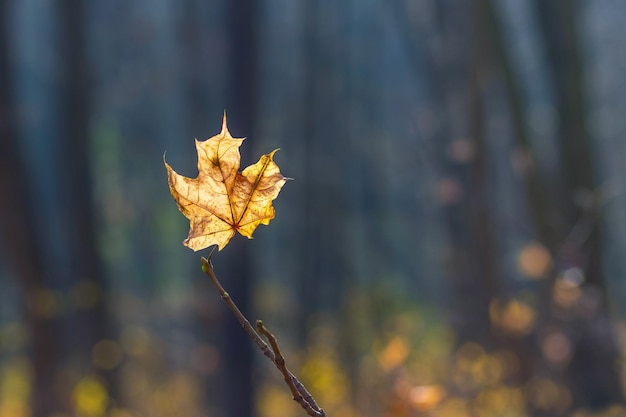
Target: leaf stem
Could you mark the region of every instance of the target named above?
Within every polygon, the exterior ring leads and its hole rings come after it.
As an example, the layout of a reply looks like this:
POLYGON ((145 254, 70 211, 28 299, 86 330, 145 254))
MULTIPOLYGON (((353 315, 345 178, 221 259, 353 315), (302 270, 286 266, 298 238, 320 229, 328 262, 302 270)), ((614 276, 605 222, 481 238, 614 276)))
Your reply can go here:
POLYGON ((272 348, 270 349, 237 306, 233 300, 220 283, 215 273, 210 260, 213 251, 211 251, 208 259, 201 256, 202 270, 210 279, 224 301, 238 320, 242 327, 265 356, 275 364, 282 374, 293 395, 293 400, 299 403, 309 416, 316 417, 325 417, 325 412, 319 407, 314 399, 304 386, 286 367, 284 358, 278 346, 277 340, 273 334, 268 331, 261 320, 256 321, 257 330, 267 338, 272 348))

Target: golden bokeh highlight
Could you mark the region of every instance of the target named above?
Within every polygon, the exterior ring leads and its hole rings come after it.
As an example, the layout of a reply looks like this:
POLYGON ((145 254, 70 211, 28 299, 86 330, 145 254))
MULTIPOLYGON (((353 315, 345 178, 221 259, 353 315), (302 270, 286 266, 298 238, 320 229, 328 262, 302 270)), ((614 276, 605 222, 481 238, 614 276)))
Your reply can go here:
POLYGON ((297 403, 293 401, 289 392, 283 385, 264 385, 260 387, 257 396, 257 404, 259 417, 292 416, 297 416, 302 413, 301 409, 297 403))
POLYGON ((423 385, 421 386, 416 386, 411 388, 408 394, 409 400, 412 406, 417 410, 423 412, 431 409, 438 405, 444 398, 446 394, 446 391, 444 387, 440 385, 423 385))
POLYGON ((542 279, 547 277, 552 267, 552 257, 546 247, 541 244, 536 242, 532 242, 524 246, 520 251, 518 257, 518 270, 525 276, 531 279, 542 279))
POLYGON ((582 273, 577 273, 578 269, 576 268, 571 268, 566 271, 555 281, 553 289, 553 298, 555 303, 562 308, 571 308, 577 305, 582 295, 582 290, 580 286, 584 278, 583 278, 582 273))
POLYGON ((405 361, 409 354, 409 348, 406 339, 400 336, 394 336, 377 355, 378 360, 382 368, 386 371, 390 371, 402 364, 405 361))
MULTIPOLYGON (((562 380, 534 377, 527 383, 520 382, 520 360, 513 350, 503 349, 492 350, 477 342, 462 343, 456 348, 452 330, 446 325, 432 320, 428 312, 415 310, 387 316, 380 322, 384 332, 375 344, 364 337, 366 356, 352 367, 344 362, 344 353, 332 342, 338 338, 338 327, 327 323, 314 329, 310 348, 303 352, 285 352, 289 366, 331 416, 360 417, 375 415, 397 417, 529 417, 535 410, 547 415, 564 415, 568 417, 623 417, 626 409, 616 406, 600 410, 572 409, 572 394, 562 380)), ((218 408, 206 408, 206 377, 214 378, 220 366, 220 352, 216 346, 197 342, 183 347, 181 361, 172 367, 165 355, 166 346, 157 332, 151 333, 142 325, 127 325, 122 330, 120 340, 102 340, 93 347, 91 359, 96 368, 104 370, 118 368, 119 388, 125 409, 111 399, 105 382, 96 375, 81 375, 78 369, 64 369, 63 384, 73 387, 74 412, 53 417, 160 417, 181 416, 198 417, 219 412, 218 408)), ((0 364, 0 417, 33 417, 30 402, 32 378, 28 361, 17 357, 0 364)), ((279 373, 273 372, 259 384, 255 403, 259 417, 275 416, 299 417, 303 412, 284 385, 279 373)), ((514 335, 523 335, 532 325, 535 314, 530 298, 519 293, 515 299, 495 300, 489 310, 493 324, 514 335)), ((575 333, 555 327, 542 330, 536 340, 545 364, 561 369, 569 363, 573 354, 575 333)), ((558 275, 553 288, 557 307, 575 307, 579 305, 578 293, 583 291, 582 281, 575 271, 558 275)), ((20 341, 17 345, 24 347, 25 329, 23 325, 10 322, 0 326, 0 336, 9 343, 14 334, 20 341)), ((617 326, 623 347, 626 343, 626 325, 617 326)), ((52 292, 54 302, 64 300, 52 292)))
POLYGON ((89 375, 80 379, 73 390, 73 397, 75 412, 77 417, 101 417, 105 415, 106 410, 109 400, 108 393, 106 388, 100 378, 94 375, 89 375))
POLYGON ((30 417, 30 411, 29 404, 31 393, 32 372, 30 364, 25 358, 18 357, 4 365, 0 370, 0 417, 30 417))
POLYGON ((339 361, 337 353, 335 350, 327 346, 322 345, 320 346, 315 346, 309 349, 300 370, 301 380, 310 392, 316 392, 315 398, 318 403, 323 405, 329 415, 336 414, 333 411, 347 402, 350 389, 350 381, 339 361))
POLYGON ((7 399, 0 402, 0 417, 30 417, 31 415, 29 406, 26 402, 16 399, 7 399))
POLYGON ((548 378, 541 377, 537 377, 528 382, 526 386, 526 399, 531 405, 540 410, 557 413, 561 413, 568 409, 573 401, 570 393, 567 388, 548 378))
POLYGON ((489 311, 491 322, 496 326, 504 330, 513 335, 523 336, 529 334, 532 330, 534 326, 536 318, 535 310, 528 304, 520 300, 514 299, 505 302, 495 298, 490 304, 489 311))

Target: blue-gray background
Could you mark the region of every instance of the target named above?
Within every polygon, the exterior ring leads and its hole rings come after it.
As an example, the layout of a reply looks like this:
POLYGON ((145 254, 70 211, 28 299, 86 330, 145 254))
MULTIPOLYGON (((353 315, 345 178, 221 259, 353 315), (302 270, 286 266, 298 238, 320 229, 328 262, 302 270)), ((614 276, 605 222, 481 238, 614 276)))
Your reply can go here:
POLYGON ((624 336, 626 198, 625 3, 620 1, 496 0, 197 1, 2 0, 0 14, 0 290, 0 416, 90 416, 97 417, 302 415, 276 372, 252 346, 199 269, 199 255, 180 245, 189 227, 169 195, 162 155, 182 175, 196 176, 194 140, 218 134, 225 109, 233 136, 248 138, 243 145, 243 166, 274 149, 283 174, 296 179, 286 184, 275 204, 277 217, 250 241, 238 236, 213 259, 217 274, 251 320, 261 318, 277 334, 292 369, 305 381, 330 416, 623 416, 622 363, 624 336))

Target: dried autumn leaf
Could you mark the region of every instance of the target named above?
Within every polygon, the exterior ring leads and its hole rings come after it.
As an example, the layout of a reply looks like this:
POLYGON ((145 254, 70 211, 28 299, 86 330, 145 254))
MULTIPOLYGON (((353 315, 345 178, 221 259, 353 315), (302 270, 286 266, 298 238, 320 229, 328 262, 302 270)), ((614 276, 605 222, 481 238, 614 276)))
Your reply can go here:
POLYGON ((250 239, 258 224, 268 224, 275 214, 272 202, 277 196, 287 179, 281 174, 278 166, 273 160, 274 151, 261 157, 259 161, 239 172, 240 160, 239 148, 244 138, 233 138, 227 128, 225 114, 221 133, 203 141, 196 140, 199 175, 195 178, 187 178, 177 173, 164 161, 167 171, 170 191, 180 210, 190 221, 189 235, 182 243, 197 252, 216 243, 219 250, 223 249, 237 231, 250 239))

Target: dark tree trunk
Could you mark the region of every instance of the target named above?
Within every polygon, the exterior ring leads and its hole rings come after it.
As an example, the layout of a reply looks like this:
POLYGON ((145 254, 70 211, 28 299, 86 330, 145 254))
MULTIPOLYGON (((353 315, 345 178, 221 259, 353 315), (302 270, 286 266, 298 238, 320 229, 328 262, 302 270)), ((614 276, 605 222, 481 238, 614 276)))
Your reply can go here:
POLYGON ((60 115, 61 123, 60 146, 60 159, 63 200, 63 223, 70 256, 69 273, 61 285, 69 289, 79 283, 87 283, 97 288, 99 294, 98 301, 84 310, 79 309, 72 319, 81 331, 72 340, 72 350, 78 351, 84 359, 89 360, 92 347, 99 341, 111 335, 107 319, 106 298, 107 290, 97 244, 91 163, 89 148, 90 137, 89 130, 89 73, 87 59, 85 1, 65 0, 59 4, 59 39, 61 50, 61 95, 60 115))
MULTIPOLYGON (((253 0, 236 0, 228 2, 228 46, 227 59, 230 78, 226 92, 229 130, 234 137, 254 137, 256 124, 256 103, 258 68, 257 59, 259 3, 253 0)), ((224 415, 248 417, 253 415, 255 393, 252 382, 253 358, 253 345, 234 317, 224 321, 225 370, 224 415)), ((245 315, 252 314, 250 301, 253 271, 249 252, 250 242, 238 235, 232 239, 226 251, 215 255, 216 268, 223 272, 225 285, 231 296, 245 315)), ((240 148, 242 155, 242 166, 252 162, 249 157, 252 144, 248 143, 240 148)))
POLYGON ((445 46, 438 54, 449 54, 445 58, 440 55, 431 57, 434 73, 448 74, 441 82, 438 100, 443 111, 450 115, 449 120, 464 120, 453 113, 454 97, 463 94, 468 112, 465 116, 466 124, 460 123, 448 127, 444 121, 438 125, 441 147, 437 152, 440 159, 442 174, 460 190, 458 197, 442 203, 443 217, 447 228, 449 247, 448 265, 450 301, 450 317, 459 345, 468 342, 476 342, 489 348, 493 347, 492 330, 489 315, 489 304, 500 291, 499 272, 495 242, 492 205, 488 198, 490 191, 488 160, 489 152, 486 141, 484 94, 485 76, 482 51, 477 44, 480 33, 472 33, 472 27, 482 29, 481 14, 468 4, 464 9, 440 9, 440 29, 445 46), (465 161, 457 161, 450 158, 448 150, 452 139, 458 135, 469 138, 473 157, 465 161), (475 39, 470 41, 454 38, 449 31, 450 27, 467 31, 466 39, 475 39), (462 46, 458 42, 468 42, 462 46))
MULTIPOLYGON (((491 154, 486 123, 488 116, 484 107, 498 81, 498 46, 503 42, 497 28, 492 3, 486 0, 478 0, 464 11, 447 10, 442 2, 437 21, 444 43, 441 50, 427 49, 420 45, 418 36, 412 36, 416 68, 426 72, 432 93, 433 113, 441 118, 435 126, 430 141, 440 147, 437 151, 443 175, 460 187, 459 197, 443 204, 442 209, 449 237, 449 268, 450 316, 459 345, 472 341, 480 343, 489 349, 500 349, 512 352, 520 363, 519 373, 507 376, 507 382, 520 385, 529 379, 533 371, 533 351, 526 336, 509 332, 493 324, 489 312, 490 305, 498 300, 505 301, 510 289, 504 279, 499 260, 503 257, 497 241, 495 185, 492 159, 500 157, 491 154), (449 151, 450 139, 459 134, 469 138, 472 157, 466 161, 451 161, 449 151), (450 106, 459 89, 462 82, 466 82, 463 92, 467 98, 467 128, 449 124, 446 119, 454 121, 459 119, 450 106), (449 32, 451 26, 456 31, 467 30, 469 42, 463 47, 453 43, 453 38, 449 32), (420 63, 420 56, 425 57, 426 65, 420 63)), ((404 27, 412 27, 404 13, 396 8, 393 15, 404 27)))
MULTIPOLYGON (((186 64, 181 75, 183 82, 186 129, 191 132, 192 136, 202 141, 218 131, 206 130, 216 126, 223 107, 217 113, 213 112, 210 96, 216 92, 211 89, 211 83, 207 75, 211 70, 210 66, 215 58, 211 52, 211 43, 206 41, 209 34, 207 27, 214 31, 218 31, 203 10, 202 0, 185 0, 182 4, 182 18, 178 27, 182 52, 182 59, 186 64)), ((221 335, 214 331, 222 320, 227 317, 225 326, 239 329, 230 318, 230 313, 225 308, 221 310, 222 315, 214 315, 202 308, 196 308, 193 317, 199 343, 209 346, 220 346, 221 335)), ((205 407, 214 408, 233 386, 225 386, 223 378, 217 378, 214 372, 203 373, 203 402, 205 407)), ((219 297, 207 279, 195 281, 194 297, 198 299, 203 307, 207 302, 223 307, 219 302, 219 297)), ((195 149, 189 145, 189 159, 196 158, 195 149)), ((221 255, 216 255, 216 268, 222 268, 221 255)), ((194 276, 198 272, 197 264, 189 273, 194 276)), ((229 278, 225 276, 224 284, 230 289, 229 278)), ((223 327, 222 333, 227 332, 223 327)), ((234 110, 230 113, 236 115, 234 110)))
POLYGON ((304 60, 302 64, 303 98, 302 127, 303 166, 301 182, 301 189, 293 191, 301 194, 300 200, 303 220, 302 233, 307 236, 306 244, 299 244, 300 252, 296 254, 302 261, 304 267, 299 269, 303 274, 302 278, 297 281, 298 301, 297 320, 297 338, 300 348, 304 348, 307 344, 307 337, 309 333, 310 318, 317 310, 317 301, 320 297, 319 284, 318 280, 319 270, 316 260, 319 254, 319 231, 315 224, 316 217, 315 212, 318 205, 314 199, 316 195, 313 160, 315 148, 314 144, 317 139, 316 125, 318 116, 317 102, 317 77, 319 72, 318 29, 318 22, 319 4, 315 2, 303 2, 302 7, 302 36, 303 40, 302 44, 304 60))
POLYGON ((11 65, 9 10, 10 1, 1 1, 0 6, 0 177, 0 226, 0 237, 8 265, 17 281, 30 336, 30 355, 33 367, 32 412, 35 417, 46 416, 64 410, 59 399, 53 389, 56 369, 60 356, 56 336, 56 324, 49 317, 39 314, 33 303, 35 296, 47 285, 48 273, 43 262, 43 248, 38 239, 37 224, 34 214, 32 190, 28 183, 27 171, 20 153, 13 77, 11 65))
POLYGON ((461 164, 453 163, 449 165, 449 171, 462 188, 462 195, 458 201, 445 209, 452 255, 450 260, 452 283, 451 287, 454 322, 459 343, 474 341, 489 347, 493 347, 489 314, 489 306, 498 294, 500 285, 498 274, 497 253, 494 238, 493 209, 488 198, 489 192, 488 150, 486 143, 484 101, 481 79, 482 74, 476 58, 473 58, 469 78, 468 105, 469 112, 468 123, 468 135, 471 139, 475 155, 471 161, 461 164))
POLYGON ((440 45, 434 46, 422 41, 423 35, 413 22, 420 19, 408 15, 406 10, 396 3, 389 6, 395 20, 403 30, 409 57, 416 73, 423 72, 427 80, 434 121, 432 131, 424 129, 425 143, 432 143, 439 174, 460 190, 458 196, 441 202, 442 215, 448 237, 448 256, 446 260, 448 279, 446 286, 449 292, 449 319, 454 329, 458 345, 472 341, 488 346, 492 346, 491 327, 488 308, 491 301, 498 293, 499 287, 493 226, 491 222, 491 208, 487 197, 489 193, 488 151, 486 140, 483 88, 485 73, 482 52, 477 39, 485 36, 477 30, 484 30, 482 10, 466 4, 460 8, 448 2, 438 2, 435 10, 433 24, 440 40, 440 45), (448 149, 455 134, 470 138, 474 157, 470 160, 461 162, 450 160, 448 149), (462 94, 466 99, 467 125, 458 122, 464 119, 454 112, 453 103, 462 94), (457 31, 464 31, 465 36, 454 38, 457 31), (476 33, 471 31, 472 26, 476 29, 476 33))
POLYGON ((571 392, 574 406, 603 407, 623 400, 619 372, 619 355, 609 318, 605 277, 602 265, 603 243, 599 214, 602 197, 598 192, 599 186, 593 164, 593 149, 587 123, 583 70, 578 22, 581 4, 577 2, 563 2, 552 0, 536 0, 535 4, 539 26, 544 40, 546 58, 554 91, 558 122, 558 138, 561 160, 561 193, 554 196, 554 203, 564 221, 558 232, 560 243, 558 247, 551 248, 557 257, 557 273, 572 267, 581 268, 586 281, 582 286, 582 299, 579 311, 560 312, 557 306, 553 307, 548 322, 562 326, 573 344, 571 361, 566 368, 551 370, 554 374, 563 379, 571 392))
MULTIPOLYGON (((517 144, 525 150, 531 152, 524 121, 519 91, 513 79, 508 58, 505 53, 503 36, 492 0, 478 0, 474 2, 473 41, 473 70, 476 78, 475 85, 480 94, 484 94, 502 81, 507 100, 511 107, 511 117, 517 144)), ((504 256, 498 249, 495 239, 496 224, 494 219, 495 215, 486 211, 476 218, 475 224, 482 225, 484 238, 480 239, 479 248, 483 248, 482 263, 491 284, 489 303, 494 303, 497 299, 504 302, 514 291, 511 285, 505 281, 497 261, 504 256), (489 248, 490 255, 485 252, 484 248, 489 248), (491 259, 484 258, 488 255, 491 259)), ((536 352, 531 342, 532 336, 522 333, 516 334, 491 323, 490 340, 493 348, 506 350, 514 354, 519 364, 517 372, 508 376, 506 381, 517 385, 525 384, 533 375, 536 369, 534 360, 536 352)), ((531 213, 542 217, 533 217, 540 237, 548 233, 547 212, 543 193, 544 189, 538 186, 536 172, 528 177, 527 195, 531 213)), ((490 153, 482 131, 483 140, 478 141, 475 151, 478 161, 490 153)), ((486 178, 494 178, 497 173, 487 174, 483 172, 484 182, 486 178)), ((486 182, 482 188, 488 188, 486 182)))

